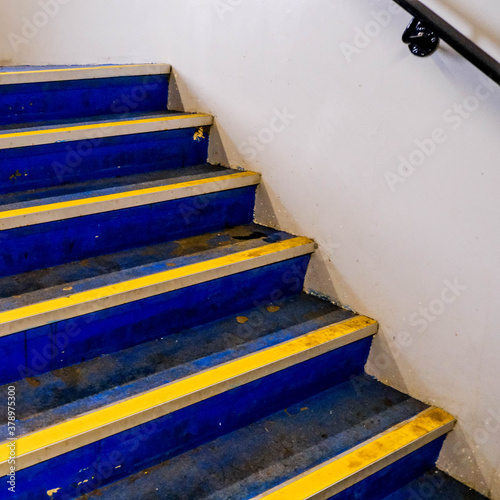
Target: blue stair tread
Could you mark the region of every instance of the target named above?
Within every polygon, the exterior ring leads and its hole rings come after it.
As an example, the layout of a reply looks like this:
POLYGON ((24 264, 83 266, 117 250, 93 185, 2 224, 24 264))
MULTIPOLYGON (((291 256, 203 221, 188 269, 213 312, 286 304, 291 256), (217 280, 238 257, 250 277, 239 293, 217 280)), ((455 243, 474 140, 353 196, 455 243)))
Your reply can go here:
POLYGON ((72 294, 148 275, 245 250, 256 248, 265 244, 292 238, 290 234, 273 230, 256 224, 250 224, 159 244, 127 250, 52 267, 20 274, 0 279, 0 312, 63 296, 68 296, 68 292, 63 289, 72 286, 72 294))
POLYGON ((435 468, 392 494, 386 497, 385 500, 419 500, 423 499, 428 500, 481 500, 487 498, 456 480, 445 473, 435 468))
POLYGON ((132 112, 124 114, 117 114, 101 115, 94 117, 67 118, 63 120, 52 120, 37 122, 20 123, 4 125, 0 126, 0 133, 4 132, 13 133, 21 132, 24 133, 32 131, 57 129, 63 127, 80 126, 100 124, 105 124, 111 122, 124 122, 132 120, 139 120, 166 117, 191 115, 196 113, 189 113, 172 110, 159 110, 161 111, 138 112, 132 112))
POLYGON ((2 194, 0 201, 0 212, 4 211, 36 206, 42 203, 46 204, 124 192, 134 189, 144 189, 164 185, 180 183, 235 173, 235 170, 219 166, 206 164, 175 169, 146 172, 132 175, 98 179, 20 192, 2 194))
MULTIPOLYGON (((16 382, 16 390, 23 395, 16 409, 18 421, 16 432, 22 435, 165 384, 308 333, 315 330, 352 317, 353 313, 339 308, 330 303, 304 294, 279 301, 279 310, 267 309, 270 304, 261 304, 251 309, 240 312, 238 316, 246 317, 249 321, 243 324, 238 323, 236 314, 118 352, 106 355, 75 365, 16 382)), ((0 416, 0 423, 5 424, 5 416, 0 416)))
POLYGON ((90 493, 86 498, 117 499, 141 498, 179 500, 183 499, 238 500, 249 499, 283 482, 344 452, 424 410, 426 405, 380 383, 363 374, 363 384, 354 384, 350 381, 336 386, 246 427, 231 433, 151 468, 147 469, 90 493))

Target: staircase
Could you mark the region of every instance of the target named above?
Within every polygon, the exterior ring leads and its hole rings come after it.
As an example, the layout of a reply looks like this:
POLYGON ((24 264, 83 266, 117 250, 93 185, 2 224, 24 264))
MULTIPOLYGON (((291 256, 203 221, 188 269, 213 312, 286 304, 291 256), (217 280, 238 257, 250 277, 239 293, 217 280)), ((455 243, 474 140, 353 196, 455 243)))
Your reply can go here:
POLYGON ((94 67, 4 68, 0 73, 0 304, 1 393, 16 398, 10 413, 3 412, 0 498, 35 499, 103 498, 108 499, 384 499, 411 498, 410 485, 431 474, 445 436, 454 426, 453 417, 382 384, 362 373, 378 323, 302 292, 303 281, 315 242, 253 223, 253 211, 259 174, 207 164, 211 115, 167 111, 169 67, 163 64, 94 67))

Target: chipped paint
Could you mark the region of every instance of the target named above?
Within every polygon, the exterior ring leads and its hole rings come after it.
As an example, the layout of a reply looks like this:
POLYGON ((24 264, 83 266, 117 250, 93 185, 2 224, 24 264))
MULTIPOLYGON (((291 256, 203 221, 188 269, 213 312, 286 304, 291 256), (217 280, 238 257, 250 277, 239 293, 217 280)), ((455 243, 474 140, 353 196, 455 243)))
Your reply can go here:
POLYGON ((60 489, 61 491, 61 488, 54 488, 56 489, 49 490, 48 489, 47 494, 50 498, 51 497, 56 494, 60 489))
POLYGON ((12 174, 9 178, 9 180, 13 181, 17 179, 17 178, 22 176, 22 174, 18 171, 20 170, 16 170, 16 172, 12 174))
POLYGON ((192 264, 179 268, 175 268, 110 285, 88 290, 9 310, 0 312, 0 335, 8 335, 16 332, 19 324, 24 328, 32 328, 40 324, 44 324, 52 318, 59 319, 73 315, 71 308, 77 308, 80 315, 91 308, 94 313, 103 307, 95 302, 99 301, 108 308, 113 304, 111 298, 116 297, 119 304, 130 302, 127 295, 137 301, 137 293, 140 289, 145 291, 143 298, 164 292, 156 292, 154 287, 165 287, 167 283, 169 291, 187 286, 182 283, 189 279, 189 285, 193 284, 192 275, 197 276, 201 283, 204 275, 217 272, 221 278, 220 268, 226 270, 245 265, 248 269, 254 259, 257 267, 265 259, 276 262, 288 253, 294 256, 311 253, 311 240, 304 237, 295 237, 281 242, 269 243, 260 247, 192 264))
POLYGON ((204 128, 199 126, 193 136, 193 140, 198 141, 199 141, 205 138, 204 132, 204 128))
POLYGON ((386 432, 343 455, 310 470, 286 483, 256 497, 255 500, 300 500, 314 498, 322 493, 322 498, 326 498, 325 492, 339 484, 334 494, 343 490, 341 483, 383 460, 387 457, 394 456, 402 449, 422 439, 426 436, 438 432, 441 428, 445 433, 455 424, 455 418, 443 410, 436 408, 431 408, 424 411, 415 417, 392 428, 386 432))
POLYGON ((268 312, 272 313, 276 312, 280 310, 280 307, 278 306, 268 306, 267 309, 268 312))
MULTIPOLYGON (((55 425, 20 437, 17 442, 18 457, 32 455, 36 452, 43 452, 46 458, 49 448, 65 440, 79 439, 79 446, 94 441, 94 435, 102 438, 102 431, 97 435, 94 431, 110 426, 108 431, 113 432, 113 425, 126 419, 142 413, 142 420, 147 421, 147 410, 158 408, 159 403, 168 405, 175 401, 180 404, 170 407, 177 409, 182 408, 184 400, 192 405, 196 397, 203 398, 208 396, 207 388, 213 388, 219 391, 227 390, 227 386, 236 384, 236 379, 243 377, 248 374, 258 375, 259 370, 265 369, 267 374, 272 373, 272 366, 283 368, 283 362, 293 362, 295 356, 301 356, 307 353, 312 354, 315 348, 324 347, 328 352, 337 349, 336 341, 348 340, 351 335, 361 333, 366 337, 373 334, 377 324, 374 320, 363 316, 358 316, 315 331, 252 354, 201 372, 197 374, 163 386, 55 425), (86 433, 90 433, 86 441, 80 438, 86 433)), ((8 442, 4 442, 0 447, 0 459, 3 467, 7 462, 9 455, 8 442)), ((72 445, 68 441, 66 450, 72 445)))
MULTIPOLYGON (((0 133, 0 140, 14 139, 26 137, 30 138, 55 134, 77 132, 87 132, 91 130, 108 129, 121 129, 127 127, 140 125, 163 124, 172 124, 167 129, 183 128, 183 121, 189 122, 194 119, 203 119, 207 120, 211 119, 210 115, 202 113, 193 113, 191 114, 184 114, 151 118, 93 123, 88 123, 84 125, 73 125, 65 127, 32 129, 27 131, 0 133)), ((116 131, 115 136, 123 132, 116 131)), ((193 125, 187 125, 188 129, 193 125)), ((199 135, 199 140, 203 137, 199 135)))

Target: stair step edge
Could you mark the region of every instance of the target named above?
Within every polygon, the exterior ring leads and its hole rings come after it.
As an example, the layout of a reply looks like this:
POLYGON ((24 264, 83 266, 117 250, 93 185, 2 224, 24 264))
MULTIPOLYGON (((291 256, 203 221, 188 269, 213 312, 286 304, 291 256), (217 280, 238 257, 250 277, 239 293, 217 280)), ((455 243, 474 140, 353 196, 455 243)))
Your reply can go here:
POLYGON ((36 327, 109 308, 187 287, 264 266, 312 253, 315 249, 315 243, 307 237, 294 237, 282 241, 271 243, 258 247, 160 272, 72 294, 70 290, 55 298, 10 309, 0 312, 0 337, 36 327))
POLYGON ((445 411, 435 407, 431 407, 416 416, 401 423, 342 454, 262 494, 256 496, 251 500, 303 500, 304 498, 318 500, 326 500, 348 488, 444 435, 451 431, 456 423, 456 419, 445 411))
POLYGON ((230 173, 214 177, 208 177, 191 181, 168 183, 157 182, 155 186, 150 187, 138 186, 127 186, 127 190, 123 188, 117 192, 108 194, 100 194, 99 190, 75 195, 65 195, 47 200, 41 200, 39 205, 32 201, 11 206, 3 206, 0 210, 0 231, 5 230, 95 214, 197 196, 255 185, 260 182, 260 174, 253 172, 247 171, 230 173))
MULTIPOLYGON (((155 389, 61 423, 19 438, 16 444, 16 469, 20 470, 152 420, 277 372, 375 334, 378 327, 377 322, 364 316, 357 316, 352 318, 260 351, 253 353, 155 389)), ((8 473, 9 442, 5 442, 0 445, 0 476, 8 473)))
POLYGON ((167 64, 132 64, 120 65, 115 65, 70 66, 38 66, 32 67, 28 66, 10 67, 6 67, 0 68, 0 85, 5 85, 35 83, 78 80, 83 79, 111 78, 118 77, 167 74, 171 73, 171 66, 167 64))
MULTIPOLYGON (((133 118, 129 117, 123 118, 108 119, 101 121, 90 121, 80 124, 52 125, 22 129, 2 130, 0 134, 0 149, 9 149, 50 144, 61 142, 69 142, 82 140, 89 141, 102 138, 182 129, 195 127, 200 128, 213 125, 213 116, 203 113, 180 113, 172 112, 160 115, 148 116, 142 115, 133 118)), ((194 142, 204 138, 203 130, 198 130, 193 137, 194 142)))
MULTIPOLYGON (((235 312, 226 317, 173 333, 166 333, 160 337, 116 352, 94 358, 60 369, 38 375, 34 373, 16 383, 16 392, 22 392, 23 399, 17 409, 18 422, 16 432, 18 436, 24 435, 85 413, 195 374, 222 364, 302 336, 312 332, 354 317, 355 314, 326 302, 315 300, 304 294, 294 297, 235 312), (77 382, 71 378, 75 372, 79 374, 77 382), (100 375, 97 384, 95 378, 96 372, 100 375)), ((8 430, 4 429, 0 434, 0 442, 8 439, 8 430)))

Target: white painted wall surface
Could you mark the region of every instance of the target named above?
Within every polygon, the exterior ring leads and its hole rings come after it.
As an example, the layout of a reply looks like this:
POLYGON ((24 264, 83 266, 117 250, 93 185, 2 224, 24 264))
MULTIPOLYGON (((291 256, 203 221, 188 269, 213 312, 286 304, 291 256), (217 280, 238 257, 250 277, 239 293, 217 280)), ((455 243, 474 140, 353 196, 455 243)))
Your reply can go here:
MULTIPOLYGON (((381 328, 370 357, 369 371, 382 380, 425 401, 443 407, 458 417, 459 424, 446 443, 439 466, 492 498, 500 500, 500 90, 449 48, 443 47, 433 58, 416 59, 399 40, 409 18, 389 0, 50 0, 0 1, 0 59, 6 64, 74 64, 120 62, 166 62, 173 65, 183 107, 213 113, 228 162, 264 173, 264 185, 259 194, 259 220, 314 238, 321 244, 308 277, 308 285, 363 313, 380 320, 381 328), (52 14, 44 16, 41 5, 52 6, 52 14), (41 26, 23 33, 35 21, 41 26), (416 165, 401 167, 408 160, 416 165)), ((497 0, 427 0, 428 4, 453 22, 500 60, 500 5, 497 0)), ((214 158, 222 158, 215 147, 214 158)))

